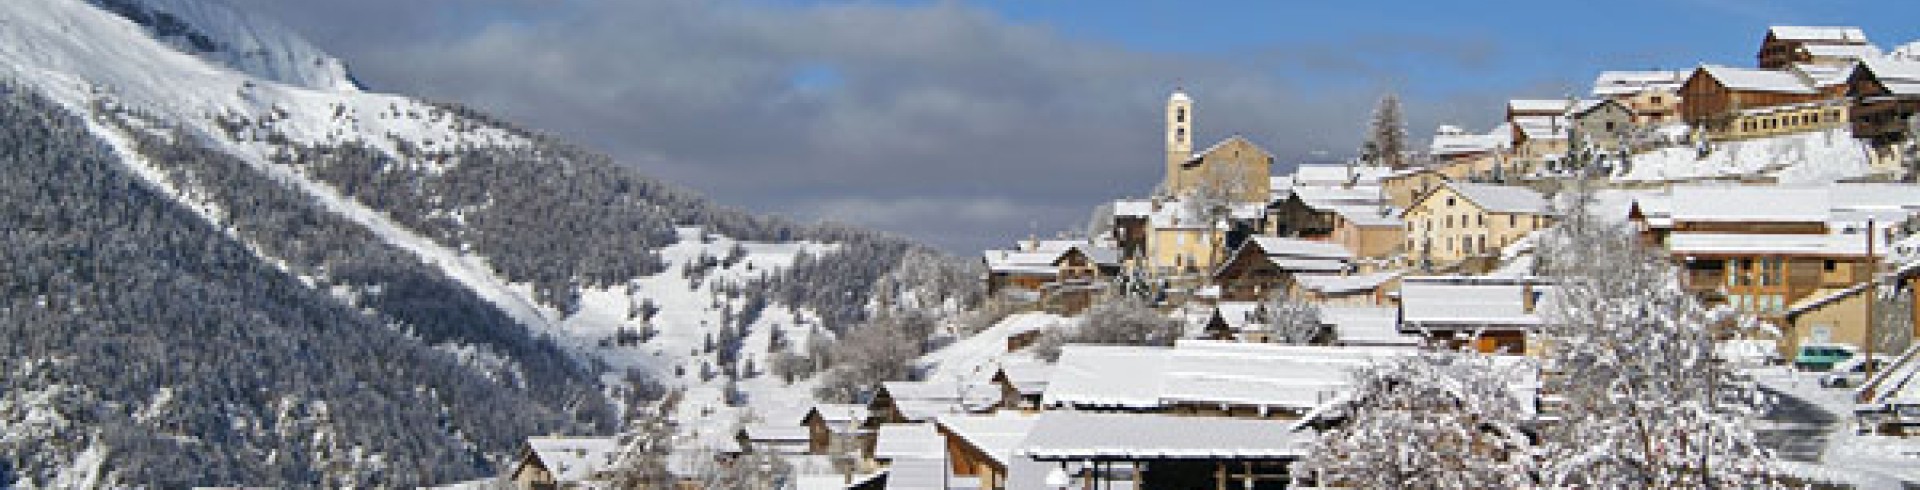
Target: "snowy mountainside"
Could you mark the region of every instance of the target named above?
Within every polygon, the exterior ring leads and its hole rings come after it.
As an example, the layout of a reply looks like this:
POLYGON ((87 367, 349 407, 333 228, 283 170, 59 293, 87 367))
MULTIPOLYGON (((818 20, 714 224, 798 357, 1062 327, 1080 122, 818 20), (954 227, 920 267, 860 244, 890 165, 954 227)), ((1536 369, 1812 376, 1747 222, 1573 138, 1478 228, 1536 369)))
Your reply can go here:
MULTIPOLYGON (((459 387, 439 403, 407 401, 432 413, 410 411, 394 425, 347 426, 313 432, 330 444, 324 457, 304 458, 309 440, 263 436, 285 403, 303 412, 381 413, 386 407, 331 390, 284 402, 230 402, 204 393, 246 393, 299 374, 265 363, 255 377, 226 374, 211 380, 135 377, 125 390, 65 397, 62 386, 88 386, 88 370, 61 384, 24 366, 12 372, 28 389, 0 394, 0 426, 46 422, 46 412, 111 407, 137 413, 204 414, 247 406, 231 426, 150 424, 139 418, 114 431, 138 437, 79 438, 93 445, 34 451, 94 428, 78 416, 25 440, 0 438, 0 453, 27 455, 0 465, 0 485, 22 481, 45 485, 53 474, 89 475, 104 483, 157 481, 196 485, 265 484, 378 486, 432 483, 498 470, 524 436, 539 432, 605 432, 611 410, 679 390, 682 427, 706 431, 690 441, 712 440, 742 418, 770 416, 806 403, 816 365, 794 368, 879 304, 963 305, 979 296, 968 265, 897 238, 834 225, 800 225, 716 205, 695 193, 650 179, 598 155, 459 106, 360 91, 352 86, 339 62, 276 26, 212 3, 187 0, 40 0, 0 3, 0 78, 76 117, 72 146, 97 145, 115 165, 104 168, 157 198, 136 204, 198 221, 161 227, 245 253, 194 266, 239 262, 234 279, 303 287, 255 310, 322 310, 354 347, 373 338, 407 354, 397 357, 324 349, 320 363, 414 362, 423 375, 360 382, 395 400, 408 382, 417 389, 459 387), (219 454, 230 470, 189 477, 167 472, 169 458, 195 451, 141 442, 169 437, 213 448, 228 440, 248 440, 248 451, 219 454), (382 432, 423 443, 401 447, 363 441, 382 432)), ((18 271, 62 270, 61 254, 22 256, 18 271)), ((157 297, 158 287, 115 292, 133 303, 199 297, 189 294, 157 297)), ((205 315, 222 334, 259 316, 205 315)), ((130 360, 131 368, 161 370, 177 359, 156 355, 130 360)), ((159 318, 123 324, 141 334, 179 326, 159 318)), ((0 179, 17 181, 28 168, 5 168, 0 179)), ((22 329, 48 320, 15 317, 22 329)), ((82 311, 73 309, 52 318, 73 321, 82 311)), ((358 373, 335 366, 307 372, 358 373)))
POLYGON ((217 0, 90 0, 95 4, 143 26, 155 37, 183 51, 197 55, 260 78, 296 86, 323 90, 352 91, 358 89, 343 63, 269 18, 235 9, 217 0))
POLYGON ((1614 177, 1615 181, 1663 181, 1705 178, 1731 178, 1767 175, 1777 177, 1782 183, 1818 183, 1865 176, 1872 172, 1868 150, 1845 127, 1820 132, 1786 135, 1714 144, 1711 153, 1701 158, 1698 148, 1688 147, 1665 148, 1633 156, 1629 164, 1619 169, 1614 177))

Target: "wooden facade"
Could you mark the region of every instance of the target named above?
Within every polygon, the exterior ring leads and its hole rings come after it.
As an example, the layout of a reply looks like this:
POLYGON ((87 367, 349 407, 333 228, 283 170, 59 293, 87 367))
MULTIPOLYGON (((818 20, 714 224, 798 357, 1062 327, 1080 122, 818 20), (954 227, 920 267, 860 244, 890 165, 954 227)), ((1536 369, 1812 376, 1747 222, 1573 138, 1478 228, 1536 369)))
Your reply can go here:
MULTIPOLYGON (((1846 84, 1848 96, 1850 100, 1851 124, 1854 137, 1865 139, 1877 146, 1887 145, 1907 140, 1913 115, 1920 111, 1920 93, 1897 93, 1889 88, 1888 84, 1876 70, 1891 68, 1891 64, 1873 63, 1864 63, 1853 72, 1846 84)), ((1919 63, 1906 62, 1900 65, 1912 66, 1919 63)), ((1902 80, 1911 84, 1917 80, 1902 80)))

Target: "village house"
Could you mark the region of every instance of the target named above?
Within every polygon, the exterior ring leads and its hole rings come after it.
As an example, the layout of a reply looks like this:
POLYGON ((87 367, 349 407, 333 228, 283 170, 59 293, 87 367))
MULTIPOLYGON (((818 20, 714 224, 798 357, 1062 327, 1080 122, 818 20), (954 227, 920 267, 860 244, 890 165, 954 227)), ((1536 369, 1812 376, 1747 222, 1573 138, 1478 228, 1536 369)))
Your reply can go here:
POLYGON ((1907 140, 1913 131, 1913 115, 1920 110, 1920 61, 1879 59, 1864 60, 1852 73, 1847 83, 1847 95, 1851 101, 1852 129, 1855 137, 1867 140, 1878 148, 1907 140))
POLYGON ((1291 482, 1290 465, 1304 456, 1312 445, 1312 433, 1281 424, 1263 421, 1149 414, 1050 412, 1041 415, 1017 452, 1049 466, 1058 465, 1057 474, 1072 488, 1280 488, 1291 482))
POLYGON ((1313 274, 1303 273, 1294 275, 1293 297, 1321 305, 1362 306, 1373 306, 1389 304, 1389 292, 1397 288, 1402 273, 1397 271, 1382 271, 1369 273, 1349 274, 1313 274))
POLYGON ((1636 116, 1630 108, 1617 100, 1609 99, 1581 101, 1569 114, 1572 124, 1571 139, 1594 151, 1609 154, 1617 154, 1628 151, 1632 136, 1637 131, 1636 116))
POLYGON ((748 454, 770 454, 788 457, 810 454, 812 438, 809 428, 804 425, 790 425, 791 419, 788 424, 760 423, 743 425, 736 433, 735 438, 741 453, 748 454))
POLYGON ((1285 199, 1276 202, 1269 206, 1267 234, 1275 236, 1324 239, 1333 234, 1337 228, 1336 218, 1342 207, 1377 207, 1384 202, 1380 186, 1366 187, 1295 187, 1285 199))
POLYGON ((976 384, 974 380, 954 380, 948 379, 916 382, 898 381, 883 382, 868 403, 868 418, 862 426, 871 429, 886 424, 899 424, 927 422, 942 414, 983 412, 992 410, 999 400, 1000 393, 991 386, 976 384))
MULTIPOLYGON (((1514 140, 1514 125, 1505 121, 1485 134, 1470 133, 1456 126, 1444 125, 1437 130, 1430 144, 1429 153, 1434 159, 1429 168, 1451 180, 1486 180, 1498 178, 1511 169, 1507 165, 1507 154, 1512 148, 1514 140)), ((1391 196, 1396 206, 1404 207, 1411 196, 1395 195, 1391 196)))
POLYGON ((1148 220, 1147 259, 1148 270, 1155 275, 1164 277, 1195 274, 1212 268, 1226 239, 1231 224, 1210 220, 1198 210, 1182 201, 1160 203, 1148 220))
POLYGON ((935 422, 935 427, 945 442, 949 488, 976 488, 984 490, 1042 488, 1033 485, 1042 482, 1048 467, 1018 454, 1016 449, 1025 440, 1039 418, 1035 413, 999 413, 988 415, 956 415, 939 417, 935 422))
POLYGON ((1609 99, 1622 103, 1632 112, 1635 124, 1657 126, 1677 122, 1681 104, 1680 89, 1689 72, 1654 70, 1650 71, 1603 71, 1596 78, 1591 93, 1593 97, 1609 99))
POLYGON ((815 455, 830 455, 837 451, 856 450, 863 454, 871 451, 872 431, 861 427, 869 417, 868 406, 858 404, 815 404, 803 417, 801 423, 808 431, 808 453, 815 455))
POLYGON ((1455 179, 1431 168, 1420 167, 1402 170, 1383 178, 1381 185, 1381 194, 1385 196, 1385 205, 1402 210, 1406 209, 1421 196, 1455 179))
POLYGON ((1340 245, 1324 242, 1275 237, 1257 236, 1248 240, 1232 253, 1226 262, 1213 273, 1214 283, 1220 287, 1222 301, 1259 301, 1272 291, 1288 291, 1292 286, 1294 273, 1337 273, 1349 270, 1354 256, 1340 245))
POLYGON ((1150 217, 1154 214, 1155 202, 1151 200, 1136 200, 1128 199, 1113 201, 1113 224, 1111 232, 1113 243, 1118 247, 1123 267, 1129 269, 1141 267, 1147 262, 1149 223, 1150 217))
POLYGON ((1053 369, 1053 365, 1029 358, 1010 358, 1002 361, 992 376, 991 382, 1000 389, 1001 394, 999 408, 1009 410, 1038 411, 1042 394, 1043 394, 1053 369))
POLYGON ((1782 69, 1795 64, 1812 63, 1842 64, 1862 59, 1880 56, 1880 50, 1869 41, 1864 31, 1855 27, 1795 26, 1771 26, 1756 55, 1757 67, 1763 69, 1782 69))
POLYGON ((1451 182, 1419 198, 1403 215, 1408 231, 1406 250, 1414 259, 1430 265, 1455 264, 1470 258, 1489 256, 1533 232, 1549 226, 1552 221, 1546 201, 1540 194, 1530 189, 1518 187, 1451 182))
POLYGON ((989 250, 983 252, 983 261, 987 270, 987 292, 991 295, 1005 295, 1036 302, 1046 309, 1070 314, 1083 310, 1090 305, 1092 298, 1105 288, 1106 280, 1118 274, 1121 267, 1119 250, 1095 246, 1084 240, 1021 241, 1017 250, 989 250))
POLYGON ((1399 333, 1424 337, 1432 344, 1455 348, 1469 346, 1478 352, 1488 354, 1532 354, 1533 345, 1528 339, 1545 323, 1538 305, 1545 296, 1546 286, 1531 278, 1502 278, 1479 276, 1437 276, 1433 277, 1408 277, 1402 280, 1399 293, 1399 333))
POLYGON ((608 476, 605 472, 613 467, 620 448, 616 440, 610 437, 554 437, 530 437, 507 477, 517 489, 535 489, 583 488, 595 482, 605 481, 608 476))
POLYGON ((1846 106, 1843 102, 1845 83, 1831 83, 1830 78, 1810 79, 1806 72, 1736 68, 1704 64, 1695 70, 1683 86, 1683 118, 1697 130, 1711 140, 1729 140, 1812 131, 1839 126, 1847 121, 1846 106))

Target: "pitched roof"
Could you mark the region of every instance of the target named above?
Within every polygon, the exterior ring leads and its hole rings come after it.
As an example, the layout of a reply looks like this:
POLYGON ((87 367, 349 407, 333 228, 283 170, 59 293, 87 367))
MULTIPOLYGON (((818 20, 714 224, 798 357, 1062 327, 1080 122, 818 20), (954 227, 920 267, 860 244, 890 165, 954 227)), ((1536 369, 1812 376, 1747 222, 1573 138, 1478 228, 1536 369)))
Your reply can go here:
POLYGON ((1566 139, 1571 125, 1564 116, 1557 115, 1551 116, 1523 116, 1514 118, 1511 123, 1513 127, 1518 128, 1523 135, 1532 139, 1566 139))
POLYGON ((1805 63, 1790 65, 1789 70, 1801 77, 1805 82, 1816 88, 1824 88, 1845 84, 1856 68, 1857 63, 1849 63, 1841 65, 1805 63))
POLYGON ((1809 85, 1808 81, 1789 71, 1729 67, 1716 65, 1702 65, 1698 70, 1730 90, 1798 94, 1814 94, 1818 92, 1809 85))
POLYGON ((1863 236, 1847 234, 1738 234, 1716 233, 1673 233, 1667 237, 1667 249, 1674 255, 1698 254, 1747 255, 1768 253, 1819 256, 1856 257, 1865 256, 1865 240, 1863 236))
POLYGON ((883 459, 943 458, 945 454, 944 441, 931 423, 912 423, 910 424, 884 424, 879 427, 876 436, 873 457, 883 459))
POLYGON ((1419 345, 1420 337, 1402 334, 1398 329, 1398 311, 1391 307, 1339 307, 1327 306, 1320 309, 1322 322, 1332 327, 1336 342, 1345 345, 1395 345, 1402 346, 1419 345))
POLYGON ((1333 243, 1280 237, 1262 236, 1254 236, 1247 243, 1258 247, 1268 257, 1288 257, 1330 259, 1337 260, 1349 260, 1354 256, 1340 245, 1333 243))
POLYGON ((611 467, 621 448, 617 441, 610 437, 528 437, 528 449, 544 466, 557 482, 581 482, 593 477, 596 473, 611 467))
POLYGON ((1464 198, 1473 202, 1488 212, 1499 213, 1544 214, 1549 212, 1548 202, 1538 192, 1524 187, 1458 182, 1449 182, 1447 185, 1464 198))
POLYGON ((1824 222, 1830 215, 1830 190, 1821 187, 1777 186, 1686 185, 1672 187, 1670 195, 1670 217, 1677 222, 1824 222))
POLYGON ((808 428, 802 425, 772 424, 750 424, 741 428, 749 440, 759 442, 783 442, 806 441, 810 439, 810 433, 808 428))
POLYGON ((1043 393, 1048 385, 1055 365, 1035 360, 1018 358, 1009 358, 1002 361, 998 369, 1022 395, 1037 395, 1043 393))
POLYGON ((1377 185, 1382 178, 1391 173, 1393 169, 1387 167, 1364 165, 1353 165, 1304 164, 1297 167, 1292 178, 1296 186, 1337 185, 1352 183, 1362 185, 1377 185))
POLYGON ((1841 45, 1823 44, 1807 44, 1800 47, 1801 50, 1814 57, 1823 58, 1835 58, 1859 60, 1878 57, 1882 56, 1882 51, 1876 46, 1869 44, 1845 44, 1841 45))
POLYGON ((1016 457, 1015 452, 1039 420, 1040 416, 1008 412, 989 415, 942 416, 935 422, 949 433, 977 449, 1004 467, 1010 465, 1016 457))
POLYGON ((1592 95, 1605 97, 1634 94, 1649 90, 1676 90, 1684 80, 1686 72, 1670 71, 1603 71, 1597 76, 1593 85, 1592 95))
POLYGON ((809 410, 808 415, 818 413, 822 419, 830 423, 847 422, 861 422, 869 417, 869 406, 861 404, 831 404, 821 403, 815 405, 809 410))
POLYGON ((1859 69, 1864 71, 1894 95, 1920 95, 1920 60, 1912 60, 1881 58, 1875 58, 1862 61, 1859 69))
POLYGON ((1114 202, 1113 214, 1117 217, 1139 217, 1143 218, 1152 214, 1153 210, 1153 203, 1149 200, 1118 200, 1114 202))
POLYGON ((1775 39, 1786 41, 1809 41, 1855 43, 1865 43, 1869 42, 1862 28, 1850 26, 1781 26, 1769 26, 1768 34, 1775 39))
POLYGON ((1215 151, 1225 147, 1234 142, 1242 142, 1251 147, 1261 155, 1265 156, 1271 160, 1273 154, 1262 147, 1241 135, 1235 134, 1212 145, 1201 151, 1194 153, 1189 161, 1200 160, 1215 151))
MULTIPOLYGON (((1425 277, 1404 279, 1400 288, 1402 331, 1415 331, 1424 326, 1450 326, 1459 325, 1527 327, 1542 324, 1541 317, 1526 307, 1528 286, 1515 281, 1499 282, 1480 282, 1448 277, 1425 277)), ((1533 286, 1535 292, 1543 291, 1544 286, 1533 286)))
POLYGON ((1299 457, 1305 454, 1315 436, 1310 432, 1291 431, 1291 424, 1271 420, 1136 414, 1103 414, 1055 411, 1042 414, 1018 452, 1042 460, 1081 460, 1095 458, 1161 459, 1270 459, 1299 457))
POLYGON ((1304 289, 1325 294, 1344 294, 1358 292, 1371 291, 1392 280, 1400 277, 1401 273, 1397 271, 1384 271, 1365 274, 1340 275, 1336 274, 1296 274, 1293 279, 1304 289))
POLYGON ((1352 381, 1347 370, 1383 358, 1406 354, 1404 349, 1284 345, 1181 340, 1173 348, 1157 347, 1076 345, 1064 346, 1055 374, 1043 398, 1043 406, 1063 406, 1150 409, 1174 403, 1223 403, 1302 410, 1317 407, 1349 389, 1352 381))
POLYGON ((1571 106, 1571 101, 1564 99, 1515 99, 1508 102, 1507 107, 1508 111, 1516 113, 1529 113, 1556 114, 1563 113, 1571 106))

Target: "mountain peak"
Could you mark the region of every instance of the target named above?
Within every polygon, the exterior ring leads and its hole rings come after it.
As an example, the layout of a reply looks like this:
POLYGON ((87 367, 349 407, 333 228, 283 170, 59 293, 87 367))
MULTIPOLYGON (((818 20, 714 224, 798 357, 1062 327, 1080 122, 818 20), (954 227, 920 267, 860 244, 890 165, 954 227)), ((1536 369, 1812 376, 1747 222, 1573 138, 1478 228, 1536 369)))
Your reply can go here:
POLYGON ((154 37, 172 45, 177 49, 258 78, 311 89, 337 91, 359 91, 342 61, 315 46, 289 28, 271 18, 233 8, 220 0, 87 0, 92 4, 142 26, 154 37))

